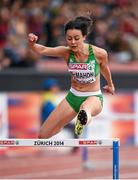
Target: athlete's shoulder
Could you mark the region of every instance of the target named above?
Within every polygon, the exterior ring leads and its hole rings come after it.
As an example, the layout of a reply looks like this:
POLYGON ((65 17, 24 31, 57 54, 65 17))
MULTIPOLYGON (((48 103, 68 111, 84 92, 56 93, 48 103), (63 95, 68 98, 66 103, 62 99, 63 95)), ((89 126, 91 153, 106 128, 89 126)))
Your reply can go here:
POLYGON ((55 48, 57 49, 56 50, 61 54, 62 54, 62 55, 65 60, 69 57, 70 51, 69 47, 65 46, 59 46, 55 48))
POLYGON ((105 49, 92 45, 93 51, 96 58, 97 59, 99 60, 97 61, 102 61, 102 60, 107 58, 107 51, 105 49))
POLYGON ((66 46, 57 46, 56 48, 60 50, 65 52, 69 52, 69 48, 66 46))
POLYGON ((71 49, 67 46, 64 46, 66 57, 65 55, 65 59, 68 63, 69 58, 72 53, 71 49))
POLYGON ((95 55, 102 56, 107 56, 107 51, 105 49, 92 45, 93 50, 95 54, 95 55))

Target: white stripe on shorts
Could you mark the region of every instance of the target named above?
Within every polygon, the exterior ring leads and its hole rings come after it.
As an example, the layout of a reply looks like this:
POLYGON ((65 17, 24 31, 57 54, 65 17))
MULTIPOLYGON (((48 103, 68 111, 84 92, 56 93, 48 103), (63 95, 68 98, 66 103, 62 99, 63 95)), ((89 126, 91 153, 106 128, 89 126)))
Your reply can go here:
POLYGON ((70 90, 75 96, 83 96, 81 97, 86 96, 91 96, 98 95, 102 94, 101 90, 96 91, 92 92, 84 92, 78 91, 71 87, 70 90))

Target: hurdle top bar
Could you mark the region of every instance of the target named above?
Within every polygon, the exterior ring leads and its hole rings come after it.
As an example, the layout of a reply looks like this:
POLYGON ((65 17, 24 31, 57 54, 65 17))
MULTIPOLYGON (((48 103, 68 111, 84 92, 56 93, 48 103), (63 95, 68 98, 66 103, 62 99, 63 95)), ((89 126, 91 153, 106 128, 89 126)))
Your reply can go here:
POLYGON ((118 145, 120 145, 120 140, 117 138, 110 138, 108 139, 61 139, 63 140, 59 139, 0 139, 0 147, 14 147, 12 146, 20 147, 24 146, 29 147, 80 147, 85 146, 102 147, 113 147, 113 142, 118 142, 118 145))

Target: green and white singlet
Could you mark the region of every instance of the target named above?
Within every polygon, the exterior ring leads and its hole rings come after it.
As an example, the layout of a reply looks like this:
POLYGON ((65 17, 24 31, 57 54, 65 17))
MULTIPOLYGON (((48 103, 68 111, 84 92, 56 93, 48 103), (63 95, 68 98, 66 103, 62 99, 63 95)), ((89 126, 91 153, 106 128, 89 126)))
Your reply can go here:
POLYGON ((73 52, 71 52, 68 60, 68 70, 71 74, 74 80, 75 80, 80 83, 92 83, 96 81, 96 77, 99 73, 100 71, 100 67, 96 60, 95 56, 93 52, 92 46, 90 44, 89 46, 89 53, 88 60, 85 62, 81 63, 76 61, 75 57, 73 52))
MULTIPOLYGON (((68 62, 68 69, 72 76, 74 80, 78 81, 77 82, 85 84, 86 83, 92 83, 96 81, 96 77, 100 72, 100 67, 96 60, 95 56, 94 55, 93 50, 91 45, 89 45, 89 56, 87 61, 83 63, 77 62, 74 56, 74 54, 72 51, 70 54, 68 62)), ((76 90, 71 87, 71 88, 66 97, 66 99, 67 101, 74 110, 74 111, 78 113, 81 105, 87 98, 91 96, 95 96, 99 98, 100 101, 102 106, 103 106, 103 98, 101 90, 99 90, 95 92, 81 92, 76 90)), ((92 106, 91 103, 90 106, 92 106)))

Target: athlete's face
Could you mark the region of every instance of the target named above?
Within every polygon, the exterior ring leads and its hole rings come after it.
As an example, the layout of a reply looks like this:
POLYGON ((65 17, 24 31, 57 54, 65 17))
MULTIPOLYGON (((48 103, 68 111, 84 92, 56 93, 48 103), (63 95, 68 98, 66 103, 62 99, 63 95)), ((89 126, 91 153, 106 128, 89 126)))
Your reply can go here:
POLYGON ((87 37, 83 36, 81 31, 76 29, 69 29, 71 30, 67 30, 66 35, 66 40, 67 44, 70 48, 72 51, 76 52, 82 49, 84 41, 86 38, 87 37))

